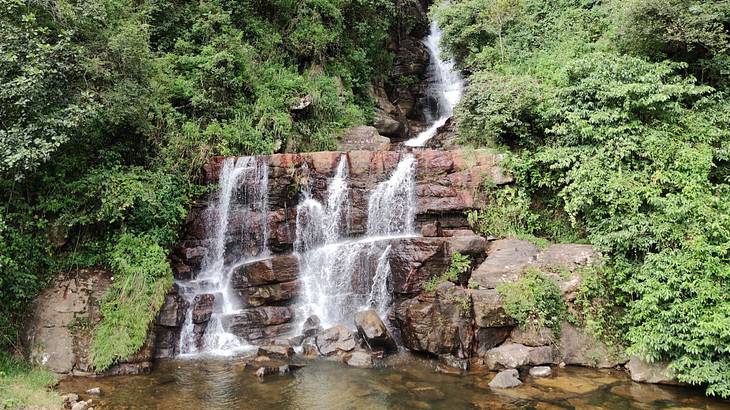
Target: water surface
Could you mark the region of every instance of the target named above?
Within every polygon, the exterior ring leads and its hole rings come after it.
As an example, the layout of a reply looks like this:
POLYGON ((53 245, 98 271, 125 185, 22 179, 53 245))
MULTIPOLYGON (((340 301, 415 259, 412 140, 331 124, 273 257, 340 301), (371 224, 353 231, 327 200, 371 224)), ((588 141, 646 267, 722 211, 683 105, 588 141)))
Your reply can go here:
MULTIPOLYGON (((488 383, 495 373, 478 372, 463 376, 436 373, 434 362, 404 355, 390 361, 380 369, 354 369, 331 361, 319 360, 303 362, 307 366, 288 375, 277 375, 260 381, 254 374, 256 367, 246 366, 242 358, 216 358, 160 361, 150 375, 112 377, 99 379, 77 378, 66 379, 59 386, 59 391, 79 393, 96 386, 102 388, 102 396, 94 399, 94 409, 380 409, 681 409, 730 409, 730 403, 706 398, 697 389, 632 383, 623 371, 589 369, 574 367, 555 369, 552 378, 534 379, 523 376, 525 384, 517 388, 497 391, 489 388, 488 383)), ((81 393, 82 399, 89 398, 81 393)))

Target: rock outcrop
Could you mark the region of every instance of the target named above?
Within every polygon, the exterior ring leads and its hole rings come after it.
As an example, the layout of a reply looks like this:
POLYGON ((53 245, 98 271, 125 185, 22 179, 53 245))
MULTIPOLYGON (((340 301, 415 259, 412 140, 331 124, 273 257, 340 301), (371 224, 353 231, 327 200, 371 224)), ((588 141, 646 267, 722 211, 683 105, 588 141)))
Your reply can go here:
MULTIPOLYGON (((36 298, 31 309, 31 314, 24 327, 22 337, 24 349, 31 362, 42 365, 58 374, 90 375, 95 373, 89 354, 92 332, 95 325, 100 321, 99 302, 112 284, 112 276, 110 272, 98 269, 81 269, 56 277, 51 285, 36 298)), ((136 374, 151 370, 156 332, 151 332, 140 351, 125 361, 117 364, 106 370, 103 374, 136 374)), ((176 321, 178 312, 168 309, 164 314, 163 323, 171 323, 176 321)))

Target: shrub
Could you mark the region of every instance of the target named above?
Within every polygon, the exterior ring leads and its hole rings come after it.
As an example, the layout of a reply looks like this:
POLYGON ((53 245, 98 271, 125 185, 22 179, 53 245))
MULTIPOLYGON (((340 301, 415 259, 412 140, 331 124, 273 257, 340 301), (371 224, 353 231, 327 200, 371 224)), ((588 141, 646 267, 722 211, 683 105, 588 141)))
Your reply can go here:
POLYGON ((532 325, 543 326, 551 328, 555 334, 559 334, 562 320, 566 317, 567 308, 556 283, 538 270, 531 269, 526 272, 526 276, 514 283, 503 283, 497 286, 497 290, 504 300, 504 308, 506 313, 517 321, 522 328, 532 325))

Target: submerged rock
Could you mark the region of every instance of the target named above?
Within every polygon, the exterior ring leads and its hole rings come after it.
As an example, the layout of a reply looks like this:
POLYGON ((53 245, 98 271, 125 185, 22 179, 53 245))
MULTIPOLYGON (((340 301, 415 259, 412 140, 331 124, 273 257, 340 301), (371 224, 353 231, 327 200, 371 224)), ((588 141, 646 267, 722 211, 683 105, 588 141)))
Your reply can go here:
POLYGON ((99 387, 96 387, 86 390, 86 393, 92 395, 99 395, 101 394, 101 390, 99 387))
POLYGON ((489 383, 489 387, 502 389, 505 388, 511 388, 516 387, 521 385, 522 383, 519 378, 519 372, 515 369, 510 369, 499 372, 489 383))
POLYGON ((352 367, 365 368, 369 368, 373 367, 373 360, 371 354, 367 352, 363 351, 355 351, 347 357, 345 363, 352 367))
POLYGON ((396 347, 395 343, 382 320, 374 310, 367 310, 356 313, 354 321, 360 336, 372 350, 380 350, 393 351, 396 347))
POLYGON ((330 356, 338 353, 339 352, 348 352, 354 350, 356 347, 356 342, 352 331, 342 325, 338 325, 324 331, 315 337, 315 342, 320 354, 324 356, 330 356))

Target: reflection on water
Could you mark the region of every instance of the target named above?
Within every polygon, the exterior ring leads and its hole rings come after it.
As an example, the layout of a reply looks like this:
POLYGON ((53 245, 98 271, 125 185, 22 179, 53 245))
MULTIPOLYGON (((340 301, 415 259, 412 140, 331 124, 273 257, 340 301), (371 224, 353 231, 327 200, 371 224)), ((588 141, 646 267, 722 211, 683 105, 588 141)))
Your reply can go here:
POLYGON ((527 379, 524 385, 514 389, 495 391, 487 386, 494 374, 483 372, 462 376, 452 376, 435 373, 433 362, 409 357, 400 357, 379 369, 356 369, 323 360, 306 362, 306 367, 289 375, 273 376, 262 381, 254 375, 255 367, 245 365, 241 358, 162 361, 151 375, 123 376, 98 379, 74 378, 64 380, 59 387, 60 392, 83 392, 92 387, 102 387, 102 397, 95 399, 94 409, 379 409, 660 409, 667 408, 700 409, 730 409, 730 403, 703 397, 701 391, 685 388, 637 384, 630 381, 622 371, 575 368, 556 369, 553 377, 545 379, 527 379))

